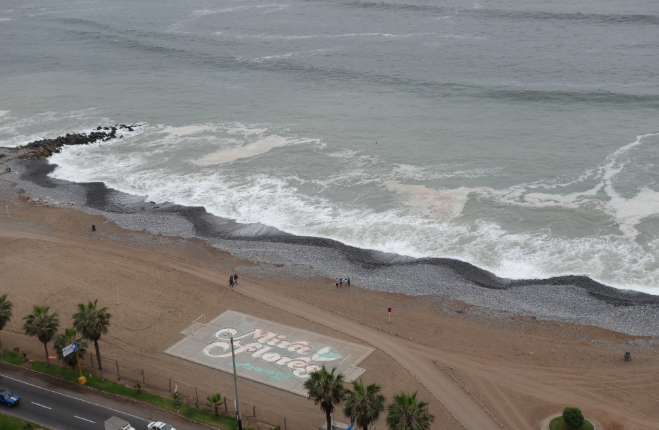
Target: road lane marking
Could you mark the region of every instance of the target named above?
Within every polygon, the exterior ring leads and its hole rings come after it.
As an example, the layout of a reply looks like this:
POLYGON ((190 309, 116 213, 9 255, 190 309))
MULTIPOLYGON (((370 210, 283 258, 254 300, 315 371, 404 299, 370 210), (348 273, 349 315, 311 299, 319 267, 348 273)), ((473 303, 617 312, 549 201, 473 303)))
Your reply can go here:
POLYGON ((39 404, 40 403, 31 402, 33 404, 47 409, 51 409, 53 408, 49 407, 39 404))
POLYGON ((93 423, 95 423, 95 422, 88 419, 83 418, 76 416, 73 417, 86 421, 93 423))
MULTIPOLYGON (((2 377, 8 379, 15 381, 20 384, 28 385, 33 387, 39 389, 53 393, 57 395, 67 397, 79 401, 93 405, 116 412, 122 414, 133 417, 148 423, 152 422, 141 417, 124 412, 116 409, 85 400, 81 399, 77 397, 65 394, 35 385, 28 382, 23 381, 19 379, 13 378, 2 373, 2 377)), ((106 392, 102 394, 107 394, 106 392)))

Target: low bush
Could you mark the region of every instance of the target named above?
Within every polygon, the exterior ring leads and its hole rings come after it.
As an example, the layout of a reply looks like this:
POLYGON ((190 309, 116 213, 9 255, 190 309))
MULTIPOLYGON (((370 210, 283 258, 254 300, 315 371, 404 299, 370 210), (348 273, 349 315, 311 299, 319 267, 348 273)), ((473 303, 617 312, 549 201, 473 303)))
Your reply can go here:
POLYGON ((570 428, 575 429, 579 429, 583 425, 584 421, 584 416, 579 408, 571 407, 566 407, 563 412, 562 416, 565 424, 570 428))
MULTIPOLYGON (((549 426, 550 430, 576 430, 568 426, 567 426, 564 421, 562 416, 559 416, 551 421, 549 426)), ((582 426, 576 429, 577 430, 594 430, 593 425, 588 421, 584 419, 582 426)))

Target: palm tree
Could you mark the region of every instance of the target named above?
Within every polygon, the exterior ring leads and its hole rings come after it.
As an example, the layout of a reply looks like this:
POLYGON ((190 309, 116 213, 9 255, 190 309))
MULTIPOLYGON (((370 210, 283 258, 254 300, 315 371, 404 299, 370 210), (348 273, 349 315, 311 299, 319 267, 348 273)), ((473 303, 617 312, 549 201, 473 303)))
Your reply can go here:
MULTIPOLYGON (((0 296, 0 330, 2 330, 9 321, 11 319, 13 303, 6 299, 8 294, 3 294, 5 295, 0 296)), ((0 342, 0 355, 3 355, 2 347, 0 342)))
POLYGON ((66 328, 64 332, 56 336, 54 345, 59 359, 63 361, 72 368, 78 365, 78 353, 84 355, 86 352, 87 342, 85 342, 83 337, 79 336, 76 330, 71 328, 66 328), (76 342, 78 347, 77 354, 72 353, 64 357, 63 354, 63 348, 74 342, 76 342))
POLYGON ((332 369, 331 373, 327 371, 324 365, 321 370, 309 373, 309 378, 304 384, 304 388, 308 390, 308 397, 313 400, 316 405, 320 404, 321 410, 325 411, 327 422, 327 429, 332 430, 332 414, 335 407, 343 401, 346 395, 346 390, 342 384, 344 377, 341 373, 335 374, 336 368, 332 369))
POLYGON ((106 311, 108 307, 98 308, 97 305, 98 299, 93 302, 89 301, 87 305, 80 303, 78 306, 79 311, 73 315, 74 328, 84 337, 94 342, 101 381, 104 381, 101 358, 98 341, 103 334, 107 334, 109 327, 110 319, 111 315, 106 311))
POLYGON ((361 378, 357 381, 353 381, 353 387, 354 391, 348 391, 344 406, 344 413, 346 417, 352 417, 356 426, 360 427, 363 430, 368 430, 369 426, 377 421, 380 413, 384 410, 384 404, 385 400, 384 396, 380 393, 381 387, 375 383, 365 386, 361 378))
POLYGON ((388 413, 386 421, 390 430, 429 430, 431 424, 434 420, 434 416, 427 411, 428 403, 416 399, 417 391, 413 395, 408 395, 401 393, 394 396, 394 403, 388 405, 387 410, 388 413))
POLYGON ((44 344, 48 368, 50 365, 47 343, 51 341, 57 331, 59 324, 57 313, 48 314, 50 307, 48 306, 39 306, 35 305, 33 308, 33 313, 23 318, 25 321, 23 328, 27 335, 32 336, 37 336, 39 340, 44 344))
POLYGON ((219 418, 219 406, 221 403, 221 395, 218 393, 207 397, 207 402, 208 400, 207 406, 213 409, 214 409, 216 419, 217 418, 219 418))

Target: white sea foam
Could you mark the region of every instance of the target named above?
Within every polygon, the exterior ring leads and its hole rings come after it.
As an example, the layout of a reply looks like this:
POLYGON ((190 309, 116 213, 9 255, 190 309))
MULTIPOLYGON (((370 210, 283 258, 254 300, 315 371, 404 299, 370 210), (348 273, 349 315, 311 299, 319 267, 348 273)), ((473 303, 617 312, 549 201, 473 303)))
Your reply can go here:
POLYGON ((363 37, 400 38, 420 37, 423 36, 433 35, 436 34, 432 32, 424 33, 418 33, 396 34, 375 32, 367 33, 355 33, 333 34, 335 35, 327 34, 297 35, 266 35, 262 34, 250 35, 233 35, 223 32, 215 32, 214 35, 219 35, 230 36, 241 39, 243 38, 273 40, 285 40, 308 39, 344 38, 363 37))
POLYGON ((455 178, 469 178, 490 177, 500 175, 502 169, 498 168, 491 168, 459 169, 458 166, 418 166, 403 164, 395 164, 392 173, 398 178, 421 180, 429 180, 455 178))
POLYGON ((291 145, 295 145, 307 143, 318 143, 317 139, 295 138, 287 138, 275 135, 270 135, 247 145, 238 147, 228 148, 209 154, 199 159, 194 161, 194 164, 201 166, 208 166, 222 164, 232 162, 240 159, 249 158, 266 153, 275 148, 291 145))
POLYGON ((362 169, 355 169, 339 175, 335 175, 325 179, 315 179, 308 181, 321 186, 324 187, 336 186, 340 184, 345 184, 348 186, 361 184, 361 185, 369 183, 378 182, 378 180, 371 178, 369 173, 362 169))
POLYGON ((480 40, 486 39, 486 37, 484 36, 463 35, 451 34, 446 34, 448 35, 444 35, 441 37, 448 38, 459 39, 480 40))
POLYGON ((207 125, 190 125, 188 126, 176 127, 168 126, 164 128, 163 132, 176 136, 183 136, 191 134, 194 134, 207 131, 214 131, 218 128, 207 125))
POLYGON ((602 208, 604 212, 615 218, 621 233, 633 242, 638 234, 636 225, 646 218, 659 215, 659 193, 647 187, 642 187, 636 195, 631 198, 625 198, 616 191, 614 180, 627 166, 630 161, 621 160, 629 151, 641 145, 649 138, 659 136, 659 133, 638 136, 635 141, 620 148, 610 155, 606 159, 597 169, 588 170, 574 180, 566 182, 538 183, 514 186, 506 190, 489 190, 487 193, 498 198, 502 202, 508 204, 535 208, 550 207, 562 207, 568 209, 576 209, 585 205, 595 203, 602 208), (556 193, 527 192, 531 189, 543 188, 548 190, 575 185, 594 178, 599 179, 597 183, 587 190, 564 194, 556 193), (602 190, 610 200, 603 200, 597 197, 602 190))
POLYGON ((256 63, 260 63, 265 61, 285 59, 302 55, 306 55, 313 56, 324 53, 338 50, 338 48, 323 48, 319 49, 306 51, 302 51, 273 55, 255 58, 249 61, 256 63))
POLYGON ((619 287, 654 292, 650 286, 657 283, 657 258, 634 246, 627 240, 612 238, 585 238, 571 239, 554 237, 547 231, 514 234, 506 231, 494 222, 477 221, 473 226, 459 220, 469 191, 438 193, 416 186, 406 186, 394 183, 387 185, 412 208, 410 212, 398 209, 375 212, 365 207, 350 206, 299 193, 288 181, 259 174, 241 182, 221 173, 209 174, 193 173, 182 176, 159 169, 141 171, 143 160, 117 156, 111 163, 101 157, 79 156, 68 149, 51 160, 61 166, 54 173, 54 177, 82 181, 102 180, 112 187, 129 193, 145 195, 150 199, 160 201, 166 200, 185 205, 201 205, 215 215, 232 218, 244 223, 262 223, 293 234, 331 238, 353 246, 418 257, 443 256, 471 262, 500 276, 512 278, 545 277, 568 274, 583 274, 619 287), (439 217, 421 218, 415 213, 419 210, 439 217))
POLYGON ((276 10, 284 8, 289 6, 286 4, 267 4, 265 5, 248 5, 225 8, 217 9, 210 9, 196 10, 191 13, 192 17, 195 18, 208 15, 221 14, 234 12, 252 9, 270 9, 275 8, 276 10))
POLYGON ((638 136, 635 141, 621 148, 608 157, 606 164, 602 168, 602 176, 604 189, 611 200, 606 204, 619 223, 619 226, 622 232, 631 239, 635 240, 638 232, 635 226, 642 220, 648 217, 659 215, 659 193, 646 187, 642 188, 637 195, 629 199, 622 197, 616 190, 614 186, 613 180, 625 167, 626 163, 619 159, 632 149, 642 144, 645 138, 659 136, 659 133, 638 136))
POLYGON ((0 110, 0 118, 4 116, 10 112, 11 111, 0 110))
POLYGON ((472 190, 462 187, 457 189, 443 190, 433 190, 421 185, 404 185, 397 181, 386 181, 382 183, 389 191, 393 191, 403 203, 416 209, 419 209, 422 214, 431 216, 437 219, 446 220, 459 217, 465 205, 472 190))
POLYGON ((358 153, 357 151, 351 150, 342 150, 344 151, 340 151, 327 154, 329 157, 346 159, 350 159, 355 157, 358 153))
POLYGON ((249 61, 253 62, 258 63, 271 60, 277 60, 290 58, 299 55, 303 53, 304 52, 291 52, 293 53, 289 53, 274 55, 266 56, 262 57, 254 58, 249 61))
POLYGON ((204 9, 196 10, 191 13, 191 17, 174 23, 170 25, 168 31, 178 33, 187 33, 180 30, 183 25, 204 16, 229 13, 253 9, 259 9, 268 8, 266 9, 276 8, 273 10, 281 10, 289 5, 275 4, 270 4, 268 5, 248 5, 218 9, 204 9))
POLYGON ((260 135, 266 132, 269 129, 265 128, 251 127, 246 125, 240 124, 233 125, 235 126, 225 128, 228 134, 240 134, 245 136, 256 135, 260 135))
MULTIPOLYGON (((50 159, 57 166, 53 177, 81 182, 102 181, 112 188, 158 201, 171 201, 182 205, 203 206, 211 213, 243 223, 257 223, 294 234, 330 238, 352 246, 416 257, 447 257, 469 262, 506 278, 544 278, 569 274, 586 275, 608 285, 659 294, 653 286, 659 284, 659 238, 650 238, 641 246, 634 239, 639 236, 635 227, 646 218, 659 214, 659 194, 649 186, 640 188, 632 195, 622 195, 616 188, 616 179, 633 165, 633 152, 658 135, 646 135, 614 152, 598 167, 571 178, 517 185, 507 189, 475 188, 436 189, 426 184, 405 184, 405 177, 421 180, 425 176, 471 171, 457 166, 435 166, 435 170, 411 165, 390 166, 380 189, 400 203, 375 210, 356 201, 344 202, 302 192, 296 187, 311 183, 332 189, 379 181, 371 169, 382 168, 382 161, 356 168, 362 154, 354 150, 328 151, 327 160, 346 160, 345 169, 327 178, 310 177, 297 174, 280 177, 256 172, 238 178, 223 168, 214 170, 212 166, 265 154, 274 149, 319 141, 287 135, 261 125, 231 124, 194 124, 182 127, 145 125, 124 138, 92 145, 67 147, 50 159), (473 220, 464 210, 471 199, 491 200, 500 205, 581 210, 586 206, 610 215, 617 223, 622 234, 616 236, 608 231, 599 236, 563 237, 547 229, 511 232, 494 219, 473 220), (206 169, 197 171, 184 168, 186 163, 163 164, 166 159, 178 160, 180 148, 200 150, 219 145, 220 149, 197 160, 206 169)), ((57 115, 42 115, 26 121, 45 120, 51 128, 45 135, 52 136, 61 122, 57 115)), ((87 114, 86 123, 98 124, 98 119, 87 113, 68 114, 70 124, 76 124, 87 114)), ((6 130, 12 127, 6 123, 12 113, 6 113, 0 126, 6 130)), ((25 127, 14 125, 14 131, 21 132, 25 127)))
POLYGON ((111 122, 106 118, 95 114, 95 109, 91 108, 68 112, 64 114, 52 112, 47 112, 31 116, 19 118, 12 116, 10 111, 5 111, 4 115, 0 117, 0 134, 10 136, 9 138, 0 142, 0 146, 11 147, 21 146, 33 141, 64 134, 74 131, 79 132, 89 131, 98 124, 111 122))

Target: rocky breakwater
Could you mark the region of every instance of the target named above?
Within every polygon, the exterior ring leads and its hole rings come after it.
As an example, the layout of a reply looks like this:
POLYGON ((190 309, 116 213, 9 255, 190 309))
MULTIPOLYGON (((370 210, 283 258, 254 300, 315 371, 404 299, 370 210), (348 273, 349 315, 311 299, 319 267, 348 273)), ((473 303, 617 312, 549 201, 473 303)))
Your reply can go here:
POLYGON ((118 131, 123 131, 132 132, 136 126, 128 126, 124 124, 120 124, 110 127, 98 126, 95 131, 88 133, 82 133, 68 134, 52 139, 46 139, 34 141, 20 147, 22 154, 20 158, 25 159, 44 159, 49 157, 55 153, 60 153, 62 146, 73 145, 85 145, 99 141, 108 141, 115 138, 123 138, 123 134, 117 135, 118 131))

